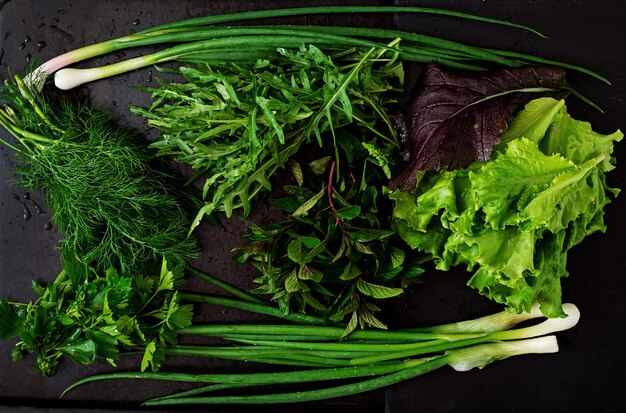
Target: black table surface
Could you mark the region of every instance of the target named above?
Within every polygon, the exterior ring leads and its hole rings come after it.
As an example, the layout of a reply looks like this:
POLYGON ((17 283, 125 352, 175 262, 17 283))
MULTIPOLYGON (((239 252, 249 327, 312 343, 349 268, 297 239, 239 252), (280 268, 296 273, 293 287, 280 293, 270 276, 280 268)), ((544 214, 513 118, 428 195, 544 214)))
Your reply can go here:
MULTIPOLYGON (((545 40, 524 31, 441 16, 397 14, 380 15, 306 16, 279 22, 355 25, 404 29, 484 46, 526 52, 588 67, 611 79, 611 87, 582 74, 570 72, 569 79, 574 88, 605 109, 602 114, 571 98, 567 105, 574 118, 589 121, 598 132, 607 133, 626 126, 626 26, 621 22, 626 13, 625 1, 472 0, 388 1, 223 1, 219 2, 150 0, 0 0, 0 79, 5 79, 9 68, 17 74, 25 69, 28 60, 43 61, 67 50, 119 36, 160 23, 193 16, 276 7, 349 4, 411 5, 452 9, 529 25, 548 36, 545 40)), ((626 384, 626 299, 626 278, 623 235, 626 231, 626 203, 622 195, 606 208, 607 233, 592 235, 572 251, 568 260, 569 278, 563 280, 563 300, 577 304, 583 316, 576 328, 557 334, 561 350, 557 354, 517 357, 495 363, 484 369, 460 373, 448 368, 378 391, 331 401, 300 406, 256 408, 218 407, 208 411, 291 411, 344 410, 402 412, 463 412, 484 411, 597 412, 626 411, 623 390, 626 384)), ((0 342, 0 411, 140 411, 139 401, 175 387, 129 381, 108 382, 81 387, 62 401, 58 399, 61 390, 78 378, 111 369, 102 362, 87 368, 64 362, 54 377, 43 379, 35 371, 32 357, 13 364, 8 357, 14 341, 0 342)), ((50 212, 35 214, 26 222, 22 217, 23 206, 13 198, 24 195, 24 190, 11 184, 14 156, 10 149, 0 145, 0 295, 23 301, 31 300, 30 280, 48 281, 59 272, 56 231, 50 228, 50 212)), ((426 284, 386 306, 384 319, 392 326, 415 326, 462 320, 494 312, 500 308, 464 286, 469 274, 454 272, 425 275, 426 284)), ((143 120, 129 115, 127 106, 144 102, 147 97, 130 86, 156 83, 156 74, 149 68, 81 88, 91 101, 118 117, 124 123, 143 130, 143 120)), ((242 223, 230 221, 223 230, 205 226, 198 232, 205 253, 196 265, 243 287, 250 287, 250 278, 230 257, 230 249, 241 242, 242 223)), ((199 317, 220 321, 263 320, 233 310, 205 307, 199 317)), ((242 367, 231 363, 201 360, 174 360, 180 368, 242 371, 242 367)), ((617 169, 609 175, 610 186, 625 188, 625 142, 616 145, 617 169)), ((95 63, 111 62, 136 53, 131 51, 96 59, 95 63)), ((407 72, 407 84, 415 81, 421 67, 412 65, 407 72)), ((119 367, 127 369, 137 368, 138 360, 127 360, 119 367)), ((187 287, 201 289, 207 287, 193 284, 187 287)), ((40 193, 31 195, 41 202, 40 193)), ((272 214, 269 209, 257 214, 272 214)))

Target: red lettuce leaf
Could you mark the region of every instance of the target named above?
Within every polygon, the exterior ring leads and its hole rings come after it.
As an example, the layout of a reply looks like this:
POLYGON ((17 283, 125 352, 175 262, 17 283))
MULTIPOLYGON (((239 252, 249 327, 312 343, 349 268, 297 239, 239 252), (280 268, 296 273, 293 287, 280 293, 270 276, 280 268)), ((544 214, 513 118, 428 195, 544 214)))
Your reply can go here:
POLYGON ((429 64, 424 69, 414 98, 396 118, 396 126, 403 144, 402 157, 406 162, 405 168, 390 183, 389 188, 414 192, 420 171, 446 169, 450 170, 464 168, 474 161, 488 162, 494 145, 498 143, 513 115, 532 99, 544 96, 563 97, 568 87, 565 70, 555 67, 538 67, 510 68, 487 72, 473 73, 444 69, 435 64, 429 64), (555 92, 514 92, 526 88, 554 88, 555 92))

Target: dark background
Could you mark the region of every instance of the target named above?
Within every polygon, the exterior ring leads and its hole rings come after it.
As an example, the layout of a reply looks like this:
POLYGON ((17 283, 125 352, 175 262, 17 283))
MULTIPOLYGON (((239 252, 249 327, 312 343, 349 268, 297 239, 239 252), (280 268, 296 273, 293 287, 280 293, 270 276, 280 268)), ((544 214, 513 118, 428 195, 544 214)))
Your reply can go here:
MULTIPOLYGON (((545 40, 520 30, 438 16, 397 14, 346 16, 305 16, 288 22, 319 24, 351 24, 369 27, 391 27, 449 38, 481 46, 521 51, 585 66, 611 79, 612 87, 586 76, 570 72, 569 83, 604 109, 601 114, 571 98, 567 104, 574 118, 591 122, 597 132, 608 133, 626 125, 626 29, 622 21, 626 13, 625 1, 486 1, 294 1, 278 2, 113 0, 109 1, 0 0, 0 80, 6 78, 7 71, 22 72, 30 58, 42 62, 60 53, 168 21, 201 15, 284 6, 339 4, 415 5, 453 9, 529 25, 549 36, 545 40)), ((455 412, 493 411, 588 412, 626 411, 623 390, 626 383, 625 329, 626 325, 624 239, 626 204, 622 196, 606 208, 607 234, 593 234, 571 252, 568 263, 570 278, 563 280, 563 300, 577 304, 583 316, 575 328, 558 334, 561 351, 555 355, 521 356, 489 365, 485 370, 458 373, 447 367, 430 374, 381 391, 323 403, 308 404, 298 410, 327 410, 455 412)), ((82 369, 68 363, 63 364, 55 377, 43 379, 33 370, 33 358, 12 364, 8 356, 14 341, 0 342, 0 411, 18 412, 45 409, 55 411, 99 409, 108 411, 138 409, 138 400, 178 387, 126 381, 108 382, 81 387, 59 402, 60 391, 76 379, 109 369, 105 363, 82 369)), ((11 185, 13 160, 11 150, 0 145, 0 295, 23 301, 31 300, 30 280, 53 280, 59 269, 58 257, 53 248, 59 236, 49 227, 50 213, 34 214, 29 221, 22 220, 23 206, 12 197, 24 195, 24 190, 11 185)), ((499 309, 465 286, 468 275, 461 272, 426 274, 426 284, 389 305, 383 319, 392 326, 414 326, 470 319, 499 309)), ((147 98, 130 86, 155 82, 156 74, 147 69, 84 87, 80 92, 130 125, 144 129, 141 120, 128 115, 127 105, 140 103, 147 98)), ((231 260, 229 250, 241 242, 242 224, 234 222, 223 230, 205 227, 199 233, 206 253, 196 265, 243 287, 249 286, 249 276, 231 260)), ((625 142, 617 144, 618 169, 609 175, 610 185, 625 188, 625 142)), ((194 372, 206 366, 217 372, 239 367, 224 362, 175 360, 177 364, 194 372)), ((239 320, 248 316, 235 311, 206 307, 198 317, 207 320, 239 320)), ((134 50, 88 62, 93 65, 136 55, 134 50)), ((421 67, 411 66, 408 82, 414 81, 421 67)), ((264 219, 273 212, 262 207, 256 218, 264 219)), ((137 360, 126 361, 121 368, 137 369, 137 360)), ((193 284, 187 287, 201 290, 207 287, 193 284)), ((239 411, 233 408, 212 411, 239 411)), ((268 411, 284 410, 273 406, 268 411)))

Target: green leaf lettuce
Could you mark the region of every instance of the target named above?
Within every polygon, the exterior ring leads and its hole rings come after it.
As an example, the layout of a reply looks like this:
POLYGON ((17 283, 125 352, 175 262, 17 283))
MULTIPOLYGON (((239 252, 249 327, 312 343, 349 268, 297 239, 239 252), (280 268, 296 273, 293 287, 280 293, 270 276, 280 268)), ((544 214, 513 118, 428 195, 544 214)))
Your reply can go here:
POLYGON ((476 162, 464 169, 431 173, 423 177, 414 195, 397 190, 387 194, 394 202, 393 227, 410 246, 432 256, 437 268, 443 270, 462 264, 475 273, 467 283, 482 294, 516 312, 528 311, 534 302, 539 302, 543 313, 550 317, 562 317, 560 278, 568 275, 566 268, 567 251, 591 233, 604 230, 603 209, 619 191, 606 185, 605 173, 614 169, 613 144, 624 137, 620 131, 607 135, 595 133, 588 123, 572 119, 566 111, 565 102, 543 97, 531 102, 514 118, 490 160, 486 163, 476 162))

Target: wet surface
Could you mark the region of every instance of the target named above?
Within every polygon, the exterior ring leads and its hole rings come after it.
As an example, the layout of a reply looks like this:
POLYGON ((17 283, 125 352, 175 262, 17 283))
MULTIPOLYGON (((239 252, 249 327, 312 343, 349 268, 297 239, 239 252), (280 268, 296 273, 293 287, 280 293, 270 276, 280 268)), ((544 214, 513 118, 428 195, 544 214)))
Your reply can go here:
MULTIPOLYGON (((542 411, 559 412, 617 411, 626 409, 620 390, 626 380, 625 330, 626 320, 626 271, 622 234, 626 232, 626 203, 623 196, 607 208, 608 234, 595 234, 574 250, 569 259, 570 276, 563 284, 565 300, 577 303, 584 317, 575 329, 558 334, 562 351, 555 355, 519 357, 491 365, 486 370, 457 373, 447 368, 383 391, 329 402, 310 404, 298 409, 406 412, 542 411)), ((522 31, 431 16, 305 16, 291 21, 310 24, 357 24, 365 26, 396 27, 492 47, 527 52, 588 66, 613 80, 612 88, 577 73, 569 78, 574 87, 606 110, 603 115, 573 100, 568 104, 574 117, 590 121, 600 133, 626 127, 626 57, 620 52, 626 43, 626 31, 619 21, 626 11, 623 2, 601 1, 556 2, 552 1, 417 1, 397 0, 397 4, 450 8, 528 24, 550 36, 543 40, 522 31)), ((99 1, 20 0, 0 2, 0 80, 4 79, 8 69, 20 74, 30 61, 41 62, 75 48, 127 34, 160 23, 195 16, 271 7, 264 1, 234 2, 177 1, 174 8, 171 1, 123 0, 99 1)), ((23 301, 31 299, 30 280, 51 281, 59 270, 56 232, 42 194, 29 194, 10 183, 15 160, 11 149, 0 145, 0 295, 23 301)), ((89 374, 112 370, 103 362, 87 368, 63 362, 54 377, 46 379, 31 371, 35 361, 31 358, 13 364, 8 357, 13 342, 0 342, 0 411, 28 411, 51 408, 78 411, 93 407, 106 410, 139 408, 136 403, 150 396, 183 387, 119 381, 79 388, 66 399, 58 400, 59 393, 70 383, 89 374)), ((385 320, 392 326, 414 326, 461 320, 483 315, 497 308, 465 287, 466 273, 452 272, 444 274, 427 274, 425 286, 388 305, 385 320)), ((146 96, 131 86, 156 84, 159 73, 149 68, 115 78, 91 84, 79 92, 130 126, 144 131, 142 120, 129 114, 128 106, 146 102, 146 96)), ((198 234, 205 253, 196 266, 246 288, 252 286, 248 271, 230 259, 230 249, 241 242, 242 222, 225 222, 224 228, 204 226, 198 234)), ((176 360, 177 366, 192 371, 260 370, 254 366, 239 367, 228 362, 199 360, 176 360)), ((264 319, 232 310, 206 307, 199 316, 200 320, 255 321, 264 319)), ((626 153, 623 142, 617 147, 618 170, 609 177, 610 185, 626 188, 626 153)), ((110 63, 153 50, 148 48, 105 56, 79 66, 110 63)), ((276 212, 268 207, 260 207, 253 219, 266 220, 276 212)), ((122 370, 137 369, 139 360, 127 360, 119 365, 122 370)), ((211 288, 192 280, 186 288, 211 292, 211 288)), ((301 5, 299 1, 280 2, 281 7, 301 5)), ((408 83, 414 82, 418 71, 406 74, 408 83)), ((317 1, 306 4, 338 4, 343 2, 317 1)), ((237 409, 216 409, 211 411, 241 411, 237 409)), ((293 411, 272 407, 268 411, 293 411)), ((255 407, 243 411, 265 411, 255 407)), ((393 4, 372 1, 368 4, 393 4)))

